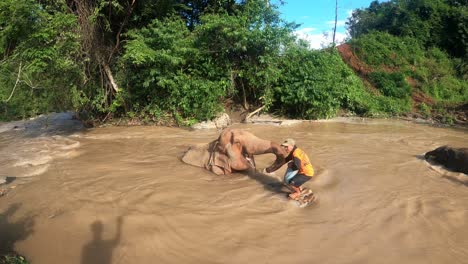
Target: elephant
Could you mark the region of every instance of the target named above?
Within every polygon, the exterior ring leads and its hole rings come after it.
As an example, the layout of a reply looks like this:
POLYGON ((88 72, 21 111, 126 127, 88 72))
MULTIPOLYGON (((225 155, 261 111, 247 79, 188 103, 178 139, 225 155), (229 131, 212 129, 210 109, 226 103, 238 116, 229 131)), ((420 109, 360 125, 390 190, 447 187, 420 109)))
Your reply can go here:
POLYGON ((434 161, 448 168, 457 172, 461 172, 467 174, 468 174, 468 148, 456 148, 448 146, 442 146, 434 150, 425 153, 425 159, 430 161, 434 161))
POLYGON ((273 171, 284 165, 287 154, 283 148, 277 143, 268 140, 262 139, 247 131, 239 129, 228 128, 223 130, 217 139, 209 143, 192 147, 182 156, 182 161, 195 166, 203 167, 219 175, 226 175, 238 171, 244 171, 256 167, 254 157, 256 155, 271 153, 277 156, 275 160, 267 169, 267 171, 273 171))

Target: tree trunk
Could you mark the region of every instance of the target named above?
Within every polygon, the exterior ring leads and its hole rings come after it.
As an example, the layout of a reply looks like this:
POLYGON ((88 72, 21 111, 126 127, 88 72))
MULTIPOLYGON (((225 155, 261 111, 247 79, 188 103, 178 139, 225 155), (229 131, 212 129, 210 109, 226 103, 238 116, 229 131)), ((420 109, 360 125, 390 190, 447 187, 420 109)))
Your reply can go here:
POLYGON ((337 24, 338 12, 338 0, 336 0, 335 11, 335 23, 333 35, 333 46, 336 46, 335 41, 337 24))
MULTIPOLYGON (((95 0, 73 0, 71 3, 70 9, 75 11, 80 26, 81 40, 81 44, 83 55, 89 58, 86 66, 89 70, 87 78, 90 79, 97 79, 100 72, 101 80, 101 88, 105 90, 106 99, 102 102, 106 107, 111 104, 115 94, 120 90, 115 80, 110 66, 114 53, 118 50, 120 41, 119 36, 116 37, 116 42, 115 47, 110 41, 105 39, 105 35, 103 31, 104 26, 102 26, 104 18, 93 18, 97 3, 95 0)), ((127 17, 123 22, 117 33, 120 35, 134 6, 135 0, 129 6, 127 12, 127 17)))

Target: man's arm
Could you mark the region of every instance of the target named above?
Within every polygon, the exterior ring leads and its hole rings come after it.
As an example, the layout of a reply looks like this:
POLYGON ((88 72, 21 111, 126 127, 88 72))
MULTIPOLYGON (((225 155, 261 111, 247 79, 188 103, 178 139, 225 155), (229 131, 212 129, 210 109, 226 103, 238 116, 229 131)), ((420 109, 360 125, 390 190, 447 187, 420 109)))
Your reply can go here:
POLYGON ((301 167, 301 160, 299 158, 295 157, 293 159, 292 169, 295 170, 299 170, 301 167))

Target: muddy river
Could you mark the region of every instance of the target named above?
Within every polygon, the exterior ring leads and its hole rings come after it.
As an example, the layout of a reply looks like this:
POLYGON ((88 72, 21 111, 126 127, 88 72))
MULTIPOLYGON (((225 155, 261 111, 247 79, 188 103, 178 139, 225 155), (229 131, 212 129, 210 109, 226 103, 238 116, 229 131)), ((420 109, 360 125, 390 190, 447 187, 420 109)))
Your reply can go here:
MULTIPOLYGON (((217 176, 203 169, 182 163, 179 158, 190 145, 209 142, 218 136, 218 130, 195 130, 161 127, 114 127, 66 131, 7 123, 0 126, 0 176, 4 183, 0 187, 4 194, 0 199, 0 248, 19 252, 33 264, 76 263, 84 264, 137 263, 407 263, 468 263, 468 176, 430 164, 421 157, 424 153, 444 144, 468 148, 468 130, 436 127, 395 120, 340 120, 321 122, 309 122, 288 126, 238 124, 233 127, 245 129, 264 139, 280 142, 286 138, 294 138, 298 146, 307 152, 318 175, 305 185, 317 193, 318 201, 303 209, 270 187, 281 181, 285 167, 268 176, 258 173, 238 173, 228 176, 217 176)), ((256 157, 259 171, 274 161, 272 153, 256 157)))

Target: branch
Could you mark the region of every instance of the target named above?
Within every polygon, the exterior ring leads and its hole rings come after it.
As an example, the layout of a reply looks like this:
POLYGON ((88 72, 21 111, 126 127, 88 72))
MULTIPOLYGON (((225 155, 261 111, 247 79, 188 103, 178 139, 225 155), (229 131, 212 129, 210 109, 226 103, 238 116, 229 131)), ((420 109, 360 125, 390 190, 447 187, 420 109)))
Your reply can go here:
POLYGON ((245 89, 242 79, 240 81, 243 93, 243 105, 244 109, 248 110, 249 107, 248 106, 247 102, 245 89))
POLYGON ((114 79, 110 68, 108 64, 104 63, 102 63, 102 65, 110 83, 112 87, 115 92, 119 92, 119 89, 114 79))
POLYGON ((110 55, 109 54, 108 62, 110 62, 113 56, 113 55, 118 49, 120 45, 120 36, 123 29, 123 28, 128 21, 129 18, 133 10, 136 0, 132 0, 132 3, 128 6, 127 13, 127 14, 118 31, 116 37, 116 44, 113 49, 110 55))
POLYGON ((22 66, 22 62, 20 62, 20 64, 17 77, 15 84, 11 93, 8 99, 4 101, 5 103, 9 102, 10 98, 11 99, 20 80, 19 80, 21 73, 22 66))
POLYGON ((251 117, 263 109, 265 106, 261 106, 261 107, 252 112, 246 116, 245 120, 249 119, 251 117))
POLYGON ((24 75, 26 76, 23 76, 23 81, 21 81, 32 89, 34 90, 35 89, 41 89, 33 85, 32 81, 29 79, 28 75, 24 75))

